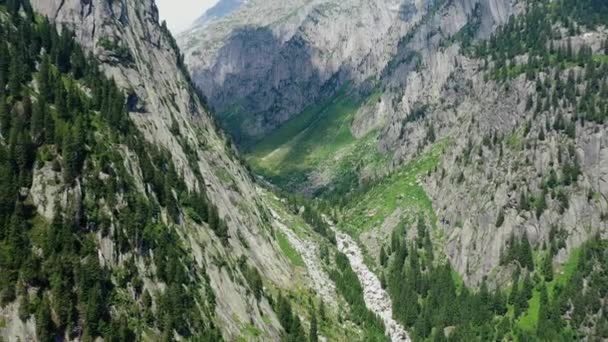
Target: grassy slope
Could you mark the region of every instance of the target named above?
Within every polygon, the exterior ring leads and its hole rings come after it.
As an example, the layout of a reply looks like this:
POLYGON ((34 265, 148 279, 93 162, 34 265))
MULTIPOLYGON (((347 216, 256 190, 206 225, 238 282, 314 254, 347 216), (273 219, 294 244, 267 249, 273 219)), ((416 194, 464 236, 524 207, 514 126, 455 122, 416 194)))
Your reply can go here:
POLYGON ((448 141, 444 140, 438 143, 428 152, 408 164, 400 170, 387 177, 363 194, 356 196, 350 201, 351 206, 346 208, 346 219, 344 228, 356 235, 362 232, 379 226, 398 208, 420 212, 431 219, 433 225, 436 219, 431 200, 422 187, 417 182, 418 177, 434 169, 448 141))
MULTIPOLYGON (((319 328, 319 332, 330 341, 362 341, 362 335, 364 332, 361 328, 353 323, 349 317, 348 307, 343 299, 338 295, 337 310, 332 308, 329 303, 325 303, 326 318, 324 321, 320 319, 318 310, 317 311, 319 328)), ((262 195, 265 199, 267 204, 281 217, 282 222, 300 238, 315 241, 318 246, 324 245, 329 249, 332 254, 336 252, 335 246, 330 243, 319 235, 304 221, 300 215, 295 215, 285 207, 281 200, 272 193, 268 191, 262 191, 262 195)), ((308 288, 301 286, 288 293, 282 293, 289 297, 296 312, 309 313, 311 308, 310 306, 313 302, 317 310, 321 304, 321 300, 315 292, 308 288)), ((276 230, 277 241, 284 254, 293 262, 292 257, 302 263, 302 265, 295 265, 304 267, 302 256, 290 245, 285 236, 276 230), (284 251, 281 240, 284 240, 291 252, 284 251)), ((303 269, 298 267, 293 276, 300 280, 302 284, 308 281, 308 279, 298 277, 306 277, 303 269)), ((332 267, 321 260, 324 269, 327 273, 332 267)))
MULTIPOLYGON (((547 283, 547 291, 550 300, 557 286, 565 286, 570 279, 578 264, 580 256, 580 249, 574 249, 571 254, 567 262, 561 267, 561 271, 555 273, 553 281, 547 283)), ((531 331, 535 329, 537 325, 540 305, 540 289, 536 286, 533 292, 533 296, 528 303, 529 303, 529 308, 518 321, 518 326, 524 330, 531 331)))
MULTIPOLYGON (((352 180, 355 166, 362 163, 376 167, 386 160, 385 156, 381 156, 377 151, 375 141, 377 134, 371 134, 361 140, 356 140, 351 133, 350 128, 354 116, 360 105, 351 99, 345 86, 332 98, 309 108, 286 123, 281 127, 252 147, 248 155, 249 162, 257 173, 269 179, 275 184, 285 189, 296 189, 301 190, 305 187, 308 175, 312 170, 325 171, 338 182, 331 182, 335 184, 347 179, 352 180)), ((377 100, 377 96, 372 95, 368 101, 377 100)), ((342 186, 347 187, 349 183, 342 186)))
POLYGON ((252 150, 250 161, 256 170, 270 177, 284 175, 294 172, 298 173, 307 171, 324 159, 330 157, 339 149, 353 142, 354 138, 350 132, 350 123, 357 108, 356 104, 352 102, 343 89, 331 100, 308 109, 288 122, 259 143, 252 150))
POLYGON ((298 252, 292 247, 287 238, 282 232, 278 231, 276 233, 278 243, 283 253, 290 261, 294 266, 304 267, 305 265, 302 258, 298 252))

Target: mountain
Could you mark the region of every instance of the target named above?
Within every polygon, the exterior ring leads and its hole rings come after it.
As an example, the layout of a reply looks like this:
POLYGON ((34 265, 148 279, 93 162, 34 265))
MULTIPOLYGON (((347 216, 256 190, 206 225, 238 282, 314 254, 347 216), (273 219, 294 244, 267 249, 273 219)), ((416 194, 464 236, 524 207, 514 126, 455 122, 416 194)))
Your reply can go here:
POLYGON ((262 136, 321 98, 336 91, 341 85, 350 80, 362 83, 380 73, 391 51, 395 50, 399 38, 421 15, 423 3, 400 4, 400 1, 254 1, 204 27, 196 27, 177 38, 195 80, 218 113, 223 126, 233 133, 236 141, 244 143, 262 136))
POLYGON ((602 0, 385 0, 251 1, 175 39, 160 22, 154 0, 0 0, 0 336, 2 340, 188 340, 335 341, 604 340, 608 338, 608 231, 606 227, 606 120, 608 116, 608 6, 602 0))
MULTIPOLYGON (((5 340, 192 340, 300 340, 321 337, 384 340, 384 326, 363 303, 363 291, 356 279, 329 278, 336 267, 335 255, 340 255, 333 237, 314 205, 282 200, 256 183, 223 133, 218 129, 205 102, 188 75, 177 45, 167 28, 160 25, 155 1, 0 0, 0 240, 0 339, 5 340)), ((339 272, 353 272, 342 266, 339 272)))
POLYGON ((324 203, 340 228, 354 236, 364 247, 393 300, 393 314, 415 339, 451 337, 457 340, 484 339, 566 339, 587 337, 606 338, 606 270, 600 265, 606 257, 606 209, 605 163, 607 58, 606 4, 601 1, 510 1, 506 0, 402 1, 329 1, 252 3, 203 28, 182 34, 178 39, 194 81, 202 88, 223 127, 233 136, 257 175, 288 193, 298 193, 324 203))
POLYGON ((194 26, 199 28, 199 26, 203 27, 209 24, 211 21, 223 18, 227 15, 236 10, 240 7, 247 4, 248 0, 221 0, 209 9, 199 18, 195 21, 194 26))

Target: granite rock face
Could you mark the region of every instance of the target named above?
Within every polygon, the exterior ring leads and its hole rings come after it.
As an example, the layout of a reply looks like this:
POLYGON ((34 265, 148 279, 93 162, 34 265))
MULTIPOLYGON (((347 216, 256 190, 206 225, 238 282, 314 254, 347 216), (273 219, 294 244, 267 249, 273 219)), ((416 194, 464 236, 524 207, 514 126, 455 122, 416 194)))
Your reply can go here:
POLYGON ((229 114, 243 120, 226 118, 224 122, 233 133, 238 132, 251 139, 262 136, 318 100, 331 95, 343 85, 352 83, 358 86, 375 80, 396 52, 399 39, 420 19, 429 6, 428 1, 375 0, 371 1, 354 0, 344 1, 260 1, 249 2, 226 16, 195 27, 179 36, 178 40, 194 79, 217 110, 220 118, 229 114))

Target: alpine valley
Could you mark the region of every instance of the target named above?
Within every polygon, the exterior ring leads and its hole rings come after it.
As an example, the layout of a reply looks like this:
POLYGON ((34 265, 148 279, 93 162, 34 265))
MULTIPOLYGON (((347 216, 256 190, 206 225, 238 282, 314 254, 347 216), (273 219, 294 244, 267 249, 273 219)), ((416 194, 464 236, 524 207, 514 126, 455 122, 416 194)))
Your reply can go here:
POLYGON ((173 37, 153 0, 0 0, 0 341, 608 341, 608 3, 604 0, 220 0, 187 30, 173 37))

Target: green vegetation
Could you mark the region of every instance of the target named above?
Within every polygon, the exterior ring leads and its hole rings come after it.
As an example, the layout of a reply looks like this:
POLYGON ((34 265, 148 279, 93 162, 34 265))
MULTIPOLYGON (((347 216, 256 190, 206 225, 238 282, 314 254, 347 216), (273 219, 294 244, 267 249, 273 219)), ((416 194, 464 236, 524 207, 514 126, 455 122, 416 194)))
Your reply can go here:
MULTIPOLYGON (((319 299, 317 293, 303 289, 287 295, 293 309, 301 315, 305 312, 309 313, 308 317, 310 325, 308 330, 310 341, 314 341, 315 331, 312 323, 317 320, 317 334, 321 334, 330 341, 350 339, 355 340, 362 340, 362 336, 370 336, 374 333, 365 331, 376 328, 372 325, 362 325, 355 324, 361 320, 353 316, 353 312, 346 307, 336 310, 327 310, 323 301, 319 299)), ((299 208, 306 206, 312 208, 311 212, 316 212, 316 204, 301 198, 292 198, 287 201, 287 205, 271 192, 264 192, 265 198, 289 228, 301 238, 312 239, 319 245, 320 257, 324 267, 330 274, 335 267, 334 260, 331 256, 338 251, 329 237, 316 233, 315 228, 304 221, 304 213, 300 214, 299 208)), ((295 277, 300 277, 300 272, 296 272, 295 277)), ((359 287, 358 279, 356 281, 359 287)))
POLYGON ((495 315, 504 315, 507 311, 505 299, 500 292, 490 293, 484 282, 479 292, 473 293, 454 276, 454 272, 448 264, 435 265, 432 245, 428 228, 423 218, 419 218, 417 226, 417 239, 411 243, 405 239, 408 228, 396 230, 392 237, 389 249, 389 262, 384 271, 387 275, 388 290, 393 300, 393 310, 395 318, 405 325, 414 341, 429 339, 445 339, 444 328, 453 327, 449 340, 493 340, 494 332, 490 325, 495 315))
MULTIPOLYGON (((423 159, 423 155, 400 171, 347 200, 344 216, 345 227, 355 234, 379 226, 398 209, 406 212, 401 214, 402 224, 394 231, 391 243, 381 246, 380 258, 381 274, 386 275, 386 284, 393 300, 395 317, 406 326, 414 340, 575 340, 587 336, 601 339, 608 335, 608 321, 603 307, 608 293, 607 273, 602 265, 606 256, 606 242, 599 239, 591 241, 572 253, 571 258, 559 272, 553 269, 554 258, 558 251, 566 247, 564 233, 556 227, 552 228, 546 248, 532 245, 526 235, 509 239, 500 262, 515 268, 512 285, 507 289, 488 290, 484 280, 478 290, 470 289, 459 280, 449 265, 444 265, 434 254, 429 232, 426 228, 433 220, 432 207, 416 184, 418 177, 435 169, 432 162, 420 172, 407 171, 423 159), (416 241, 407 241, 408 220, 417 213, 422 215, 419 221, 416 241), (577 319, 570 319, 572 311, 577 311, 577 319)), ((608 116, 606 100, 608 65, 605 61, 608 50, 603 48, 599 55, 586 46, 575 52, 568 43, 559 45, 556 40, 568 41, 567 37, 557 36, 555 25, 564 25, 572 36, 580 33, 580 21, 593 26, 606 19, 584 17, 585 11, 605 11, 605 4, 592 1, 578 2, 565 0, 529 2, 526 13, 520 17, 514 17, 488 41, 470 47, 475 22, 453 38, 460 41, 471 55, 487 59, 489 77, 504 82, 506 88, 509 80, 523 74, 531 81, 536 81, 536 95, 529 98, 526 107, 535 117, 526 121, 507 138, 507 147, 517 152, 528 150, 551 137, 557 136, 560 142, 557 160, 543 177, 538 190, 527 188, 520 192, 519 211, 532 211, 533 218, 540 219, 548 208, 557 209, 563 214, 569 207, 569 195, 583 174, 573 143, 578 125, 603 124, 608 116), (515 58, 525 54, 531 56, 525 64, 516 64, 515 58)), ((471 139, 457 160, 463 168, 470 165, 476 152, 483 156, 483 147, 493 148, 501 138, 489 132, 479 148, 471 139)), ((420 106, 405 121, 414 121, 426 117, 425 106, 420 106)), ((499 208, 495 225, 500 228, 505 222, 505 208, 499 208)), ((467 180, 461 169, 454 176, 459 184, 467 180)), ((433 126, 427 126, 427 136, 434 137, 433 126)), ((500 157, 504 153, 500 144, 500 157)))
POLYGON ((299 254, 291 245, 284 234, 278 230, 276 233, 277 241, 283 253, 290 261, 294 266, 304 267, 305 265, 302 258, 299 254))
POLYGON ((282 336, 281 341, 286 342, 297 342, 306 340, 306 335, 299 317, 297 313, 293 312, 291 304, 285 297, 279 295, 275 305, 275 311, 280 321, 281 325, 284 329, 282 336))
POLYGON ((432 204, 425 191, 418 183, 418 177, 425 175, 435 169, 446 145, 450 141, 444 140, 435 144, 432 149, 414 160, 401 169, 383 179, 377 183, 369 186, 369 190, 354 194, 346 202, 350 204, 345 207, 345 226, 343 227, 354 234, 358 234, 371 228, 380 226, 385 219, 399 208, 406 209, 415 213, 420 212, 431 219, 431 224, 435 224, 436 219, 432 204))
POLYGON ((321 213, 323 210, 327 211, 327 207, 324 202, 315 202, 301 196, 285 194, 285 198, 287 199, 286 206, 294 215, 300 215, 303 220, 318 234, 326 239, 335 245, 336 242, 335 235, 324 218, 321 213))
POLYGON ((583 336, 607 337, 608 332, 605 328, 608 320, 605 314, 595 315, 608 297, 607 241, 592 240, 573 252, 569 260, 555 276, 546 277, 546 271, 532 271, 517 267, 513 275, 513 284, 508 295, 500 289, 491 292, 483 281, 478 292, 465 286, 449 265, 435 264, 429 234, 424 220, 420 219, 417 226, 418 232, 416 240, 410 242, 406 238, 408 226, 397 228, 392 236, 390 244, 383 246, 383 250, 387 250, 387 261, 382 271, 387 275, 387 286, 393 302, 394 317, 405 325, 414 341, 423 340, 501 340, 505 339, 554 341, 578 339, 583 336), (582 326, 591 327, 591 333, 577 333, 582 326), (577 317, 571 320, 567 319, 566 312, 577 312, 577 317), (583 283, 593 283, 583 292, 583 283), (450 327, 450 333, 444 336, 445 327, 450 327))
POLYGON ((507 243, 507 250, 502 252, 501 261, 502 264, 508 264, 513 262, 517 263, 519 267, 525 268, 530 271, 534 270, 533 258, 532 253, 532 249, 528 239, 525 234, 519 241, 513 235, 507 243))
MULTIPOLYGON (((345 85, 334 97, 310 108, 293 118, 254 146, 250 152, 248 159, 254 170, 283 189, 302 190, 309 185, 308 174, 312 171, 328 172, 333 181, 330 189, 322 189, 315 195, 321 195, 325 192, 336 197, 358 185, 357 169, 364 165, 374 165, 380 163, 383 159, 376 150, 372 142, 376 137, 373 133, 358 141, 353 137, 350 130, 351 124, 359 105, 352 100, 348 94, 348 85, 345 85)), ((377 100, 377 95, 372 95, 371 99, 377 100)))
POLYGON ((309 109, 296 117, 254 147, 250 161, 254 169, 273 180, 285 183, 289 179, 282 179, 281 175, 289 175, 290 180, 297 176, 302 177, 315 166, 324 160, 332 156, 341 148, 355 141, 350 132, 350 124, 357 107, 349 98, 345 88, 334 98, 326 103, 309 109))
MULTIPOLYGON (((324 101, 307 109, 294 117, 254 146, 251 153, 254 158, 261 159, 267 156, 278 148, 284 145, 288 145, 292 140, 305 141, 311 144, 315 142, 311 137, 315 137, 325 139, 331 139, 335 137, 336 128, 340 128, 345 120, 352 118, 352 111, 356 109, 355 105, 350 99, 347 93, 348 86, 344 86, 334 97, 324 101), (334 132, 330 137, 326 137, 328 132, 334 132), (331 128, 325 123, 334 124, 331 128), (322 132, 314 128, 321 128, 322 132), (298 137, 301 133, 304 137, 298 137)), ((287 157, 278 156, 269 161, 265 161, 263 165, 278 165, 284 162, 287 157)), ((307 151, 300 146, 294 146, 297 144, 290 144, 298 149, 294 152, 288 151, 298 156, 302 156, 297 154, 307 151)))

